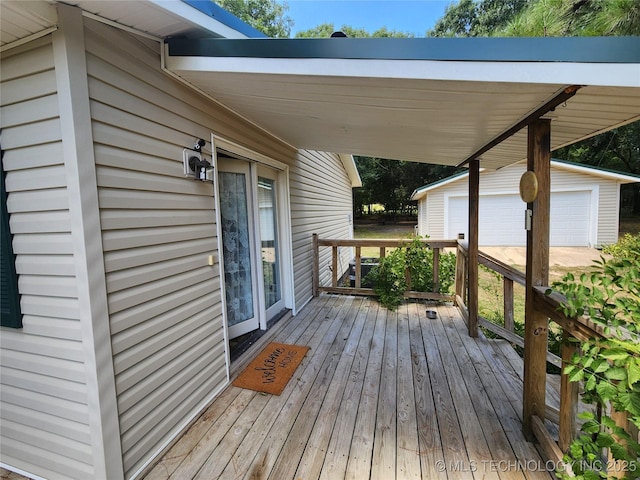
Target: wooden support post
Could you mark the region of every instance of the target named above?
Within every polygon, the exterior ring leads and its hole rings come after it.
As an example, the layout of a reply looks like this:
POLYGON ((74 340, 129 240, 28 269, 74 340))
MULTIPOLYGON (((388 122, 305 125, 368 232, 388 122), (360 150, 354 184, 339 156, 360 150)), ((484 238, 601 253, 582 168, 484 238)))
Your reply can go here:
POLYGON ((467 269, 468 275, 468 310, 469 314, 468 327, 470 337, 478 337, 478 281, 479 267, 478 244, 479 196, 479 160, 475 159, 469 163, 469 217, 468 232, 469 230, 467 269))
POLYGON ((312 269, 313 273, 312 286, 312 292, 314 297, 318 297, 319 293, 319 244, 318 234, 313 233, 312 237, 313 245, 313 253, 312 251, 313 258, 313 262, 312 269))
POLYGON ((548 317, 535 309, 535 296, 534 287, 548 285, 549 253, 550 180, 550 120, 540 118, 528 126, 528 141, 527 166, 529 171, 533 171, 537 178, 538 190, 535 200, 526 205, 532 214, 530 228, 527 232, 525 323, 524 354, 523 417, 523 433, 528 440, 533 441, 535 437, 532 428, 532 416, 544 418, 546 406, 546 362, 548 343, 548 317))
MULTIPOLYGON (((567 452, 570 445, 576 435, 576 422, 578 399, 578 382, 569 382, 568 375, 561 373, 560 401, 559 424, 559 431, 558 444, 563 453, 567 452)), ((576 343, 569 342, 570 335, 565 331, 563 333, 562 356, 562 369, 569 364, 573 355, 578 348, 576 343)))
POLYGON ((514 332, 514 282, 509 278, 503 276, 503 295, 504 317, 504 328, 510 331, 510 332, 514 332))

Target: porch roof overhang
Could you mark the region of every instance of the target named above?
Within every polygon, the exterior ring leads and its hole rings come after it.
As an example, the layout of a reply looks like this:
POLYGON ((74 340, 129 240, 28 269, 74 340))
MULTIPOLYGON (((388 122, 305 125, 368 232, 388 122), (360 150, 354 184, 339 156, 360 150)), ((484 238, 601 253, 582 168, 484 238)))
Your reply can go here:
POLYGON ((367 39, 345 38, 313 39, 168 39, 164 65, 171 72, 296 148, 458 166, 473 157, 480 159, 483 168, 496 169, 527 158, 527 133, 523 126, 532 113, 552 118, 552 150, 640 119, 640 37, 611 37, 603 38, 541 38, 367 39), (511 129, 517 132, 481 155, 475 155, 511 129), (559 104, 546 113, 543 106, 555 103, 559 104))

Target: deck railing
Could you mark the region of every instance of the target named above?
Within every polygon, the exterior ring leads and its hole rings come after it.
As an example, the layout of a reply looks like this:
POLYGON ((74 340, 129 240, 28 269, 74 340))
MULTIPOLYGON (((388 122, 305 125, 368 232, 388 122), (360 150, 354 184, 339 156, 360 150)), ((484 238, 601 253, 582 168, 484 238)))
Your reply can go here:
MULTIPOLYGON (((385 258, 388 248, 396 248, 409 244, 415 240, 391 239, 320 239, 317 234, 313 234, 313 295, 317 296, 320 292, 337 293, 356 295, 376 295, 372 288, 366 288, 362 286, 362 249, 368 247, 378 249, 379 258, 385 258), (339 249, 343 247, 354 249, 355 274, 354 287, 340 282, 344 273, 340 271, 339 249), (331 248, 331 285, 320 285, 320 260, 322 248, 331 248)), ((423 242, 433 250, 433 292, 419 292, 411 289, 411 278, 407 271, 407 282, 409 289, 404 293, 405 298, 411 298, 435 300, 453 300, 453 296, 439 293, 439 268, 441 251, 446 248, 453 249, 457 248, 458 244, 457 240, 438 240, 424 239, 423 242)))
MULTIPOLYGON (((547 351, 547 362, 561 368, 559 409, 547 404, 545 411, 545 418, 558 426, 557 441, 546 427, 543 419, 534 416, 532 423, 532 430, 540 447, 548 459, 559 463, 578 432, 577 416, 579 401, 579 383, 570 382, 562 367, 568 364, 582 343, 606 336, 604 328, 585 316, 574 318, 566 316, 560 307, 567 302, 564 296, 556 292, 548 293, 549 286, 533 287, 535 310, 545 315, 563 331, 563 339, 560 357, 547 351), (572 338, 579 342, 570 342, 572 338)), ((514 283, 525 285, 525 274, 479 251, 479 263, 501 275, 503 279, 504 315, 504 325, 497 325, 478 315, 478 325, 514 344, 524 348, 524 339, 514 331, 514 283)), ((456 302, 464 317, 468 319, 467 294, 465 279, 467 251, 463 245, 459 245, 456 278, 456 302)), ((610 415, 620 426, 626 429, 628 424, 626 414, 612 411, 610 415)), ((616 464, 610 458, 599 465, 608 466, 612 474, 622 477, 625 472, 616 468, 616 464)), ((611 406, 598 405, 596 408, 600 411, 611 406)))
MULTIPOLYGON (((579 385, 570 381, 562 369, 580 347, 579 343, 605 337, 604 328, 587 317, 571 318, 563 314, 560 307, 566 300, 557 292, 548 293, 549 287, 533 287, 535 312, 544 315, 562 329, 564 340, 575 339, 579 342, 562 341, 561 357, 547 351, 547 362, 561 369, 559 409, 547 404, 544 419, 534 416, 531 420, 532 432, 547 459, 559 463, 577 434, 578 428, 577 422, 579 385), (557 425, 559 435, 555 439, 545 425, 545 419, 557 425)), ((343 293, 354 295, 375 295, 372 288, 363 288, 361 274, 362 248, 369 247, 379 248, 379 258, 385 258, 387 248, 397 248, 413 240, 384 240, 362 239, 356 240, 322 239, 313 234, 313 292, 316 297, 320 292, 343 293), (355 275, 354 287, 339 284, 339 247, 354 247, 355 275), (331 286, 320 285, 320 248, 331 248, 331 286)), ((404 297, 437 300, 454 300, 468 323, 469 318, 468 303, 468 249, 456 240, 423 240, 434 250, 434 292, 423 292, 407 291, 404 297), (438 270, 440 251, 446 248, 456 250, 455 294, 451 296, 438 293, 438 270)), ((499 274, 503 280, 503 325, 497 325, 478 315, 478 325, 514 344, 524 348, 526 340, 515 332, 514 309, 514 284, 526 285, 525 274, 479 251, 478 258, 479 263, 499 274)), ((610 415, 622 428, 627 428, 627 415, 613 411, 610 415)), ((610 460, 601 464, 616 467, 610 460)), ((621 478, 625 472, 614 472, 621 478)), ((606 406, 597 406, 600 410, 606 406)))

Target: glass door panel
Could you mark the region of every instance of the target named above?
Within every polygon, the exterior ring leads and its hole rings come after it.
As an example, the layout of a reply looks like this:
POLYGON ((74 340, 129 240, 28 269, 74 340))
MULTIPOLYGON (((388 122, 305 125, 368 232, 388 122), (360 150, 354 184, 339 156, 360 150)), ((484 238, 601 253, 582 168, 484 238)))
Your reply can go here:
POLYGON ((218 184, 223 251, 227 318, 230 339, 259 328, 254 295, 255 290, 253 264, 253 237, 251 214, 251 206, 249 166, 241 162, 231 162, 218 160, 218 184))
POLYGON ((285 302, 283 296, 283 276, 280 227, 279 222, 279 196, 278 171, 259 164, 257 171, 258 176, 257 185, 257 210, 258 208, 260 246, 266 320, 270 320, 285 308, 285 302))
POLYGON ((280 265, 278 239, 275 180, 259 177, 258 180, 258 201, 260 225, 261 249, 265 303, 266 308, 268 309, 281 299, 280 265))

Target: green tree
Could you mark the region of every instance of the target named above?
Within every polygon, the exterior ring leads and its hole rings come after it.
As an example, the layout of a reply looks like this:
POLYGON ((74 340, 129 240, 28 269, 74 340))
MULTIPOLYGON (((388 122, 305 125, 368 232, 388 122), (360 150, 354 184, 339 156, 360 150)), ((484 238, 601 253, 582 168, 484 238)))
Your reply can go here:
POLYGON ((468 0, 461 0, 456 3, 451 3, 446 9, 443 17, 439 19, 431 30, 427 31, 427 36, 438 37, 460 37, 491 36, 497 29, 502 28, 529 4, 529 0, 484 0, 480 1, 468 0))
POLYGON ((216 0, 217 4, 239 18, 246 23, 270 37, 275 38, 289 38, 294 21, 286 14, 288 10, 288 5, 274 0, 216 0))
POLYGON ((391 214, 404 214, 415 208, 415 204, 409 200, 412 193, 415 189, 442 179, 462 170, 447 166, 358 156, 355 157, 356 165, 360 174, 363 186, 355 190, 354 197, 354 207, 358 215, 370 213, 368 206, 377 203, 382 204, 387 212, 391 214))
POLYGON ((505 25, 494 32, 494 36, 598 36, 621 35, 640 35, 640 2, 633 0, 537 0, 515 15, 505 25))

